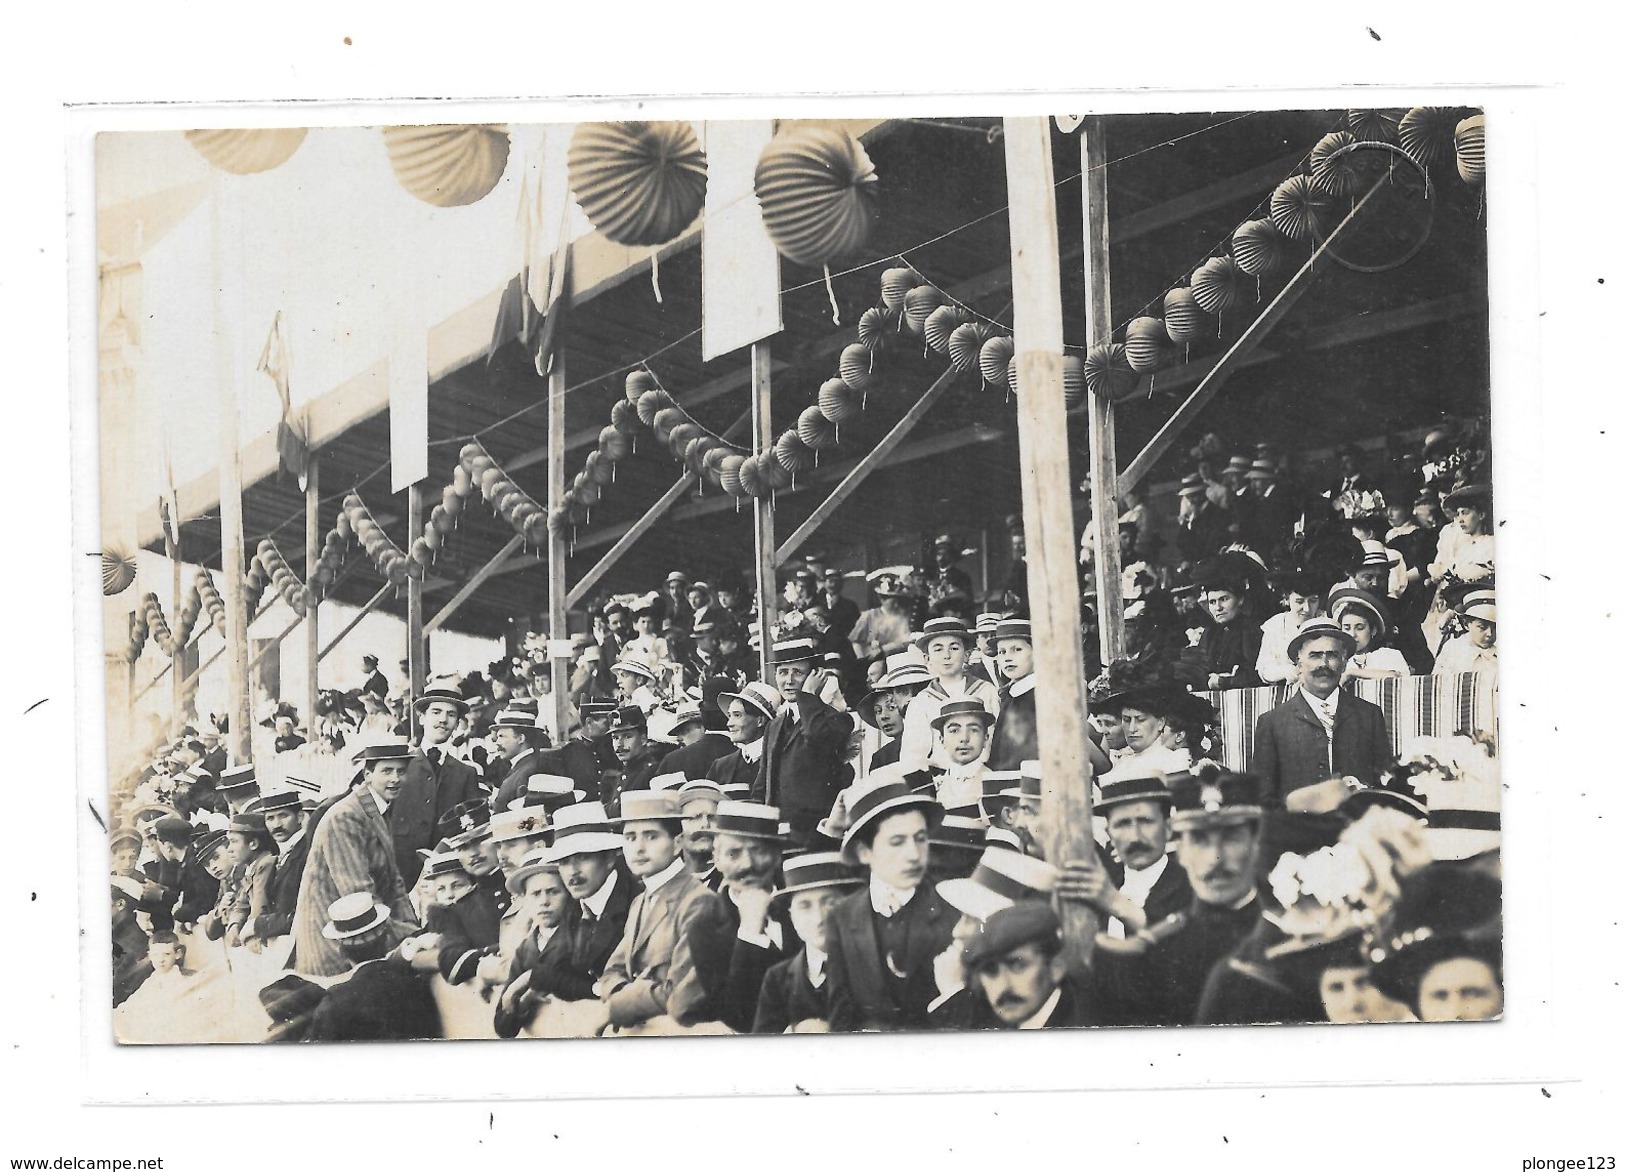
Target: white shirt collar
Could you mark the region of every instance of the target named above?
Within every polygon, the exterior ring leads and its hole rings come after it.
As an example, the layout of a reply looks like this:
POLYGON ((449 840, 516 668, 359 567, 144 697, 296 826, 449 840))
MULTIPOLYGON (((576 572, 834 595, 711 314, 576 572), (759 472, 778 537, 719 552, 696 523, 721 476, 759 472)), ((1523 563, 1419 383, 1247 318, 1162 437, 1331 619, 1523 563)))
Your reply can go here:
POLYGON ((899 889, 885 883, 877 878, 871 877, 870 884, 870 899, 873 910, 878 914, 889 917, 908 905, 919 888, 899 889))
POLYGON ((509 761, 510 770, 518 765, 524 759, 535 751, 533 747, 528 746, 509 761))
POLYGON ((280 856, 285 856, 302 841, 306 832, 305 826, 301 825, 299 829, 285 842, 278 844, 278 852, 280 856))
POLYGON ((652 898, 661 888, 685 870, 683 861, 680 856, 673 860, 671 864, 660 872, 644 879, 645 895, 652 898))
POLYGON ((1008 694, 1012 697, 1018 697, 1026 694, 1034 689, 1037 681, 1035 672, 1016 680, 1009 685, 1008 694))
POLYGON ((606 906, 617 885, 618 877, 618 870, 612 869, 607 880, 593 895, 587 897, 580 902, 591 912, 595 918, 602 918, 606 906))
POLYGON ((1333 690, 1325 700, 1320 700, 1305 689, 1300 689, 1304 698, 1312 707, 1317 708, 1333 716, 1337 713, 1341 688, 1333 690))
POLYGON ((765 737, 759 737, 752 741, 743 743, 738 746, 739 751, 743 760, 748 763, 755 763, 760 760, 765 744, 765 737))
POLYGON ((1125 867, 1124 880, 1121 888, 1123 895, 1141 908, 1145 907, 1146 900, 1151 890, 1166 870, 1169 858, 1166 853, 1153 864, 1140 870, 1125 867))
POLYGON ((387 816, 390 804, 383 799, 377 792, 368 787, 367 793, 372 799, 377 809, 381 816, 387 816))
POLYGON ((822 987, 826 976, 825 971, 827 960, 827 953, 807 941, 804 945, 809 981, 815 989, 822 987))
POLYGON ((1017 1028, 1022 1030, 1043 1028, 1054 1014, 1061 996, 1062 990, 1058 985, 1047 1000, 1033 1016, 1019 1024, 1017 1028))

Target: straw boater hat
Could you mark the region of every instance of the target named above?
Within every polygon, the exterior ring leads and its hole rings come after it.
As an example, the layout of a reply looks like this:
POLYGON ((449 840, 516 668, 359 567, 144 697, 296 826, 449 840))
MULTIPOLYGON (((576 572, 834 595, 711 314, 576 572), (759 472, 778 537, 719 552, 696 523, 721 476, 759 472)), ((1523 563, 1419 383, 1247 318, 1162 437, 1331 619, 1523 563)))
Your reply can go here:
POLYGON ((384 760, 410 760, 414 755, 413 746, 403 738, 392 737, 374 741, 359 748, 352 756, 353 763, 360 768, 364 769, 368 766, 384 760))
POLYGON ((1482 590, 1472 590, 1464 596, 1461 603, 1455 610, 1463 618, 1475 618, 1492 623, 1497 622, 1496 596, 1494 589, 1482 590))
POLYGON ((1339 622, 1345 613, 1353 612, 1366 618, 1374 630, 1372 642, 1376 644, 1384 638, 1392 625, 1388 607, 1383 601, 1368 591, 1355 587, 1344 587, 1332 592, 1328 601, 1330 617, 1339 622))
POLYGON ((1118 806, 1134 802, 1155 801, 1163 804, 1166 809, 1172 809, 1173 797, 1163 774, 1159 771, 1129 762, 1119 766, 1103 777, 1092 807, 1094 814, 1103 814, 1118 806))
POLYGON ((412 702, 413 711, 420 711, 433 703, 448 703, 453 705, 461 712, 467 712, 469 705, 460 688, 461 681, 455 677, 443 677, 426 684, 420 696, 412 702))
MULTIPOLYGON (((980 817, 958 812, 959 806, 946 812, 936 827, 929 832, 928 840, 932 846, 960 850, 966 850, 979 853, 986 847, 985 831, 987 827, 980 817)), ((975 803, 962 809, 976 811, 978 807, 975 803)))
POLYGON ((780 811, 778 807, 753 802, 725 800, 717 805, 713 818, 714 833, 763 841, 784 842, 780 822, 780 811))
POLYGON ((927 651, 932 640, 943 637, 952 637, 960 640, 967 648, 973 644, 973 636, 960 619, 953 617, 942 617, 928 620, 920 632, 913 637, 914 646, 923 652, 927 651))
POLYGON ((591 801, 564 807, 552 814, 552 842, 545 853, 549 862, 557 862, 580 855, 622 851, 625 839, 611 827, 603 802, 591 801))
POLYGON ((908 772, 899 763, 880 767, 872 771, 864 782, 854 784, 848 791, 847 804, 849 823, 842 837, 841 855, 850 865, 857 865, 856 838, 864 828, 884 817, 904 810, 917 809, 924 814, 929 829, 943 816, 943 808, 932 797, 912 791, 908 779, 908 772))
POLYGON ((718 699, 723 702, 737 700, 761 713, 765 719, 771 721, 778 713, 783 700, 780 694, 773 686, 757 681, 751 681, 742 686, 738 692, 725 692, 720 694, 718 699))
POLYGON ((997 827, 989 827, 985 833, 986 846, 990 849, 995 849, 1012 851, 1018 854, 1024 854, 1024 846, 1019 836, 1012 831, 997 827))
POLYGON ((1426 823, 1429 813, 1427 799, 1413 787, 1414 768, 1395 766, 1384 771, 1375 785, 1361 785, 1345 798, 1339 810, 1351 820, 1357 819, 1375 805, 1394 809, 1426 823))
POLYGON ((677 821, 681 819, 681 810, 675 790, 658 790, 636 789, 623 792, 620 798, 620 815, 609 820, 612 825, 624 825, 634 822, 659 821, 677 821))
POLYGON ((359 936, 388 921, 390 913, 388 907, 378 902, 371 891, 363 891, 343 896, 333 902, 328 909, 328 921, 322 929, 323 936, 330 940, 338 941, 359 936))
POLYGON ((1007 639, 1023 640, 1030 644, 1033 643, 1032 629, 1030 620, 1021 618, 1009 617, 1000 620, 995 629, 994 634, 995 645, 1000 642, 1007 639))
POLYGON ((1200 497, 1206 495, 1206 486, 1201 476, 1196 473, 1190 473, 1183 477, 1177 494, 1183 497, 1200 497))
POLYGON ((994 722, 994 718, 980 699, 957 699, 946 702, 940 707, 938 715, 931 722, 932 729, 940 731, 949 720, 965 717, 976 718, 986 731, 994 722))
POLYGON ((784 884, 773 893, 773 900, 786 900, 795 893, 825 888, 852 889, 863 885, 864 879, 844 862, 840 854, 833 852, 813 852, 785 858, 782 865, 784 884))
POLYGON ((550 857, 551 852, 549 848, 540 848, 528 852, 522 859, 518 867, 507 877, 506 884, 508 891, 515 896, 522 895, 526 880, 533 875, 544 872, 550 872, 556 874, 560 871, 560 863, 550 857))
POLYGON ((1252 461, 1246 475, 1249 480, 1272 480, 1276 478, 1277 473, 1274 461, 1261 457, 1252 461))
POLYGON ((258 786, 253 763, 245 763, 226 768, 222 773, 217 788, 222 795, 231 794, 242 796, 242 792, 258 786))
POLYGON ((958 911, 975 919, 985 920, 994 913, 1025 900, 1046 900, 1054 890, 1058 874, 1057 867, 1043 860, 1016 853, 1001 847, 987 847, 972 873, 965 878, 944 880, 937 885, 938 894, 958 911))
POLYGON ((487 824, 492 842, 508 842, 530 837, 547 834, 551 827, 545 807, 527 807, 521 806, 494 813, 487 824))
POLYGON ((866 577, 874 594, 880 599, 910 596, 912 592, 909 588, 906 580, 911 568, 898 566, 885 568, 870 572, 866 577))
POLYGON ((304 795, 297 789, 285 789, 262 797, 254 808, 261 814, 282 810, 301 808, 304 795))
POLYGON ((536 809, 551 810, 578 800, 585 796, 584 791, 575 788, 574 779, 562 774, 536 773, 527 777, 524 792, 510 803, 509 810, 536 809))
POLYGON ((1344 647, 1346 654, 1354 654, 1354 640, 1336 621, 1325 617, 1317 617, 1305 621, 1293 635, 1288 644, 1288 658, 1295 661, 1299 650, 1304 643, 1318 638, 1329 637, 1338 639, 1344 647))
POLYGON ((702 722, 704 717, 700 707, 692 702, 684 701, 679 704, 676 710, 672 715, 666 729, 667 733, 674 733, 685 726, 697 722, 702 722))
POLYGON ((774 641, 772 645, 773 664, 777 665, 814 660, 819 657, 818 642, 811 638, 789 638, 774 641))
POLYGON ((615 673, 625 673, 652 682, 657 678, 656 673, 651 665, 636 655, 625 655, 611 666, 611 671, 615 673))
POLYGON ((1001 611, 983 611, 976 616, 974 631, 979 636, 993 634, 1004 616, 1001 611))
POLYGON ((716 808, 727 796, 721 786, 707 777, 693 780, 685 780, 678 789, 677 793, 679 809, 684 817, 689 817, 689 807, 702 803, 710 802, 713 814, 716 808))
POLYGON ((1231 457, 1228 462, 1225 471, 1244 475, 1250 472, 1255 462, 1243 455, 1238 454, 1231 457))
POLYGON ((687 783, 687 776, 681 772, 671 772, 653 776, 648 783, 648 789, 653 790, 679 790, 687 783))

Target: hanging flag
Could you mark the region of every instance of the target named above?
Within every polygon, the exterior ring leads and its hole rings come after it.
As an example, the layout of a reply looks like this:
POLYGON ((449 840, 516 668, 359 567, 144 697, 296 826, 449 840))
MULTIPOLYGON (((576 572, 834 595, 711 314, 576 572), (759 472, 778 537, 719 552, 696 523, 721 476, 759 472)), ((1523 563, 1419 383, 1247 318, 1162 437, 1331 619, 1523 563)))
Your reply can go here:
POLYGON ((283 329, 283 315, 280 310, 276 313, 256 369, 271 378, 279 396, 282 412, 277 431, 277 445, 279 457, 279 477, 285 474, 294 476, 301 491, 306 488, 308 469, 308 441, 303 422, 294 419, 289 384, 289 366, 287 345, 283 329))
POLYGON ((520 270, 503 293, 486 362, 489 371, 499 347, 517 338, 531 357, 538 375, 545 377, 552 370, 559 334, 569 306, 570 232, 571 197, 568 189, 567 156, 571 125, 551 125, 539 128, 524 128, 530 134, 516 134, 516 144, 526 160, 520 192, 517 227, 520 270))
POLYGON ((164 470, 164 489, 159 498, 159 513, 163 530, 173 545, 178 549, 181 538, 181 518, 175 481, 170 441, 167 427, 162 435, 162 446, 164 470))

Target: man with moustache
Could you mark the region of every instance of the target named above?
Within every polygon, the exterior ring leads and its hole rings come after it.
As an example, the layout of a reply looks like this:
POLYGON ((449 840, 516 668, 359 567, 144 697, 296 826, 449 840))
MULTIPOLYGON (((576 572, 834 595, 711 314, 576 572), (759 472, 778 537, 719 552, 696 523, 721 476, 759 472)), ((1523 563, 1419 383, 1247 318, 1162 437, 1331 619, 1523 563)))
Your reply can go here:
MULTIPOLYGON (((580 789, 588 800, 598 800, 600 780, 603 771, 617 764, 608 731, 617 709, 615 702, 582 699, 579 706, 580 732, 557 748, 538 750, 536 754, 537 767, 541 772, 567 776, 572 780, 574 789, 580 789)), ((505 809, 499 802, 496 809, 505 809)))
MULTIPOLYGON (((669 778, 675 784, 683 830, 680 840, 680 852, 688 872, 715 891, 720 890, 724 878, 714 865, 715 816, 719 804, 725 800, 725 795, 717 784, 707 779, 681 782, 679 774, 669 778)), ((652 784, 653 788, 666 788, 659 783, 669 779, 658 776, 652 784)))
MULTIPOLYGON (((1251 775, 1231 773, 1215 767, 1173 779, 1171 824, 1194 897, 1189 907, 1125 942, 1122 950, 1099 949, 1094 958, 1107 1025, 1183 1025, 1196 1023, 1203 990, 1212 969, 1252 931, 1262 915, 1256 880, 1263 809, 1259 779, 1251 775)), ((1063 898, 1075 893, 1068 873, 1056 887, 1063 898)))
POLYGON ((510 707, 499 712, 493 721, 490 738, 498 747, 502 758, 491 763, 493 776, 501 779, 496 784, 496 796, 492 804, 496 809, 506 809, 526 792, 526 781, 533 773, 546 772, 537 751, 544 742, 544 731, 538 722, 535 711, 517 707, 510 707))
POLYGON ((266 944, 291 933, 301 883, 311 842, 305 830, 306 818, 299 791, 289 790, 264 797, 259 808, 267 830, 276 844, 277 853, 271 867, 260 874, 259 888, 251 897, 252 905, 263 910, 246 925, 246 945, 257 954, 266 944))
POLYGON ((1172 795, 1162 776, 1151 770, 1130 771, 1119 769, 1121 776, 1103 780, 1092 813, 1105 819, 1107 834, 1115 859, 1068 863, 1063 869, 1068 893, 1088 903, 1102 915, 1104 932, 1111 938, 1124 939, 1190 908, 1192 887, 1183 867, 1168 852, 1172 795))
POLYGON ((629 909, 635 894, 635 881, 624 865, 622 855, 623 837, 615 833, 601 802, 584 802, 558 809, 553 819, 553 843, 543 852, 543 861, 556 866, 572 902, 563 928, 569 935, 569 947, 560 953, 550 950, 533 970, 529 990, 563 1001, 597 1001, 594 987, 625 931, 629 909))
POLYGON ((649 789, 652 778, 664 772, 663 763, 670 750, 666 744, 649 741, 646 714, 640 707, 629 704, 618 709, 609 729, 612 747, 616 757, 616 765, 602 775, 600 786, 601 797, 605 807, 613 813, 618 812, 624 794, 630 791, 649 789))
POLYGON ((419 725, 418 752, 408 764, 405 783, 389 817, 399 871, 408 888, 415 884, 423 865, 419 851, 434 846, 436 825, 454 808, 484 796, 485 791, 479 775, 470 765, 452 755, 451 738, 469 707, 456 679, 445 678, 429 682, 413 705, 419 725))

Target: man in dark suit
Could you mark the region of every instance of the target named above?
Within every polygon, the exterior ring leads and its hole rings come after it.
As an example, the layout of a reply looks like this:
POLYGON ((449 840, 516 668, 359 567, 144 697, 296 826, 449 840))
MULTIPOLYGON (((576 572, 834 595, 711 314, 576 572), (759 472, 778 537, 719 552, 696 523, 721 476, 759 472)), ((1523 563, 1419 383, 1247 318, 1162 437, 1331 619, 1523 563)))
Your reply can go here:
POLYGON ((1094 861, 1067 864, 1066 872, 1083 880, 1078 894, 1101 914, 1104 932, 1112 938, 1124 939, 1189 908, 1193 892, 1184 868, 1168 852, 1172 796, 1162 777, 1148 770, 1138 777, 1125 772, 1102 785, 1092 812, 1106 819, 1106 830, 1115 857, 1098 864, 1094 861))
POLYGON ((1267 866, 1285 849, 1305 853, 1334 842, 1345 823, 1333 800, 1318 801, 1318 782, 1350 776, 1371 787, 1394 756, 1382 710, 1340 686, 1347 657, 1353 652, 1353 640, 1332 619, 1318 618, 1304 622, 1288 644, 1288 654, 1299 670, 1299 689, 1284 704, 1258 717, 1250 769, 1261 781, 1266 812, 1266 839, 1263 858, 1267 866))
POLYGON ((277 854, 271 868, 261 877, 267 889, 259 904, 264 910, 252 921, 249 946, 257 951, 266 943, 290 933, 311 839, 304 828, 306 820, 299 791, 289 790, 264 797, 259 808, 268 831, 276 844, 277 854))
POLYGON ((568 777, 585 796, 585 800, 598 800, 600 796, 600 779, 603 772, 617 764, 608 731, 618 707, 613 702, 582 699, 579 705, 580 734, 556 748, 538 750, 535 757, 539 771, 568 777))
POLYGON ((781 701, 778 692, 769 685, 754 681, 744 685, 738 692, 725 692, 718 697, 727 715, 727 733, 734 750, 711 763, 705 774, 708 779, 717 783, 726 796, 741 797, 747 796, 760 775, 762 754, 765 744, 765 731, 778 713, 781 701), (744 785, 744 789, 730 788, 744 785))
POLYGON ((490 735, 502 754, 502 763, 496 763, 498 770, 504 770, 496 787, 496 796, 492 803, 493 809, 506 810, 514 800, 524 795, 528 778, 534 773, 545 772, 539 759, 538 748, 544 735, 535 712, 511 707, 499 712, 493 721, 490 735))
POLYGON ((1022 900, 991 914, 963 946, 961 962, 968 984, 932 1010, 931 1020, 934 1027, 952 1029, 1037 1029, 1095 1025, 1099 1021, 1085 977, 1069 977, 1061 951, 1060 916, 1043 900, 1022 900))
POLYGON ((408 890, 416 883, 423 864, 419 851, 434 846, 437 825, 453 808, 486 796, 482 780, 473 768, 450 754, 450 740, 468 706, 455 680, 431 681, 413 705, 419 724, 418 752, 408 764, 405 783, 391 811, 390 820, 398 867, 408 890))
POLYGON ((562 929, 567 939, 564 950, 547 949, 539 956, 528 988, 563 1001, 595 1000, 594 986, 623 936, 631 902, 636 892, 636 881, 625 868, 622 856, 622 837, 614 832, 602 803, 584 802, 560 808, 553 817, 553 844, 544 852, 543 861, 557 866, 571 900, 562 929))
POLYGON ((848 639, 859 618, 861 612, 856 602, 844 595, 844 576, 838 568, 831 566, 822 571, 820 601, 827 613, 831 630, 842 640, 848 639))
POLYGON ((848 824, 842 838, 842 858, 850 864, 869 867, 869 885, 838 903, 830 918, 828 947, 829 1019, 831 1031, 926 1029, 929 1007, 938 995, 934 963, 951 944, 960 915, 926 880, 930 852, 929 833, 942 817, 942 809, 933 799, 911 791, 901 766, 895 764, 874 772, 847 794, 848 824))
POLYGON ((661 764, 661 773, 680 773, 688 780, 697 780, 706 777, 711 763, 734 751, 733 743, 726 734, 706 730, 702 712, 698 704, 686 703, 680 706, 668 731, 669 735, 677 739, 678 747, 668 752, 661 764))
POLYGON ((791 828, 791 842, 803 847, 852 775, 844 759, 853 724, 851 716, 832 708, 818 695, 832 677, 829 672, 813 667, 818 648, 813 639, 794 639, 774 643, 775 684, 783 703, 766 731, 761 772, 751 794, 751 801, 780 807, 791 828))
POLYGON ((407 961, 389 954, 394 942, 388 926, 392 909, 378 902, 369 890, 343 896, 332 903, 321 935, 334 943, 352 969, 348 978, 330 988, 313 1015, 307 1041, 367 1041, 436 1038, 443 1036, 440 1015, 427 984, 416 975, 407 961))
POLYGON ((829 1032, 828 930, 831 913, 843 897, 865 884, 862 878, 834 852, 811 852, 783 860, 784 885, 773 896, 774 902, 781 906, 802 946, 799 951, 770 967, 762 977, 751 1033, 829 1032))

